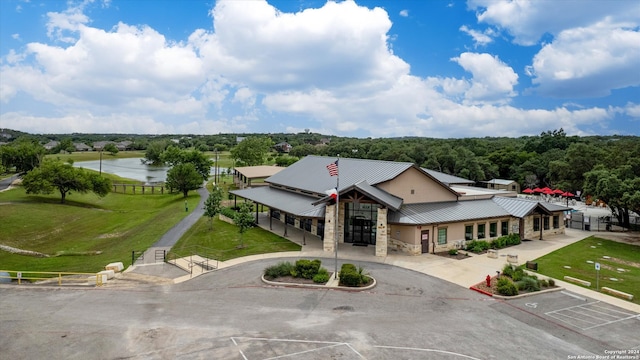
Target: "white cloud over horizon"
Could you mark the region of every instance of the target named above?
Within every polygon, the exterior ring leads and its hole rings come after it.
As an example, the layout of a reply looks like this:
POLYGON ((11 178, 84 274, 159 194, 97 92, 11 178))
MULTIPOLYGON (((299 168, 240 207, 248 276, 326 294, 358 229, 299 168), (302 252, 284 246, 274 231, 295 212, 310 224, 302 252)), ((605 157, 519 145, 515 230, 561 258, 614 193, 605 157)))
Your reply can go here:
MULTIPOLYGON (((376 137, 406 136, 454 137, 535 134, 545 130, 563 127, 567 133, 583 135, 582 125, 600 124, 605 130, 609 121, 621 111, 600 106, 583 107, 525 108, 514 104, 520 79, 509 60, 488 52, 461 51, 450 60, 472 77, 421 77, 411 73, 411 65, 393 52, 390 36, 392 25, 388 12, 381 7, 367 8, 352 1, 334 2, 292 13, 281 12, 265 1, 219 1, 211 11, 211 28, 193 29, 183 41, 170 41, 161 31, 145 24, 135 25, 119 22, 111 29, 95 28, 85 9, 91 2, 47 14, 47 34, 54 42, 31 42, 0 59, 0 127, 40 133, 100 132, 145 133, 190 133, 249 132, 263 118, 276 123, 282 131, 309 129, 329 134, 359 134, 376 137), (57 109, 53 113, 32 112, 21 104, 30 101, 57 109), (297 118, 309 119, 313 125, 296 126, 297 118)), ((470 7, 478 10, 478 22, 506 29, 518 44, 531 45, 547 32, 554 34, 552 41, 541 45, 527 69, 535 91, 554 96, 579 88, 585 96, 602 96, 614 89, 640 85, 640 76, 630 76, 640 59, 640 37, 636 23, 623 14, 584 25, 574 18, 549 23, 541 14, 542 5, 516 1, 510 3, 473 0, 470 7)), ((462 24, 458 29, 472 37, 476 45, 492 44, 495 29, 474 30, 462 24)), ((640 118, 639 105, 631 102, 622 113, 640 118)), ((599 19, 595 14, 581 12, 587 18, 599 19)), ((411 10, 405 8, 400 16, 407 17, 411 10)))

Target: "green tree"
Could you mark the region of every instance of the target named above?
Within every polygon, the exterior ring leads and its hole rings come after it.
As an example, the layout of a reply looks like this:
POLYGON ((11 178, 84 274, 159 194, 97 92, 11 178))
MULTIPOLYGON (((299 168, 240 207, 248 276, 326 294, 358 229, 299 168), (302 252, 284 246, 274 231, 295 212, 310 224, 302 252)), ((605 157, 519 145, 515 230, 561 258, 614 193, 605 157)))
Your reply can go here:
POLYGON ((119 151, 115 144, 111 143, 107 143, 103 148, 103 150, 108 152, 112 155, 114 155, 118 153, 119 151))
POLYGON ((167 172, 166 184, 170 191, 176 190, 182 192, 185 198, 188 196, 188 191, 197 189, 201 187, 203 182, 202 176, 198 172, 193 163, 182 163, 174 166, 167 172))
POLYGON ((161 161, 171 166, 184 163, 192 163, 198 172, 204 180, 208 179, 213 161, 206 156, 205 154, 198 150, 182 150, 175 146, 170 146, 165 150, 163 151, 160 157, 161 161))
POLYGON ((241 203, 238 210, 235 214, 234 219, 234 223, 238 226, 238 230, 240 234, 240 244, 237 248, 244 248, 243 239, 243 235, 247 230, 255 225, 255 220, 252 214, 253 202, 249 201, 244 201, 246 202, 241 203))
POLYGON ((162 164, 163 162, 161 158, 161 154, 170 146, 170 142, 166 140, 160 140, 149 143, 147 147, 145 153, 145 161, 154 164, 162 164))
POLYGON ((111 187, 111 183, 109 179, 100 177, 98 174, 86 172, 83 168, 74 168, 71 163, 64 163, 59 159, 45 159, 40 166, 28 172, 23 178, 22 184, 27 194, 50 194, 56 189, 60 192, 61 198, 61 203, 65 203, 66 195, 72 191, 83 193, 91 191, 101 197, 106 196, 109 192, 111 187))
POLYGON ((46 150, 41 144, 34 140, 26 138, 20 138, 9 144, 0 147, 0 160, 3 166, 8 170, 15 167, 17 173, 25 173, 39 166, 46 152, 46 150))
POLYGON ((213 218, 220 212, 221 208, 222 197, 223 198, 222 190, 218 185, 214 186, 212 191, 205 202, 204 207, 205 212, 204 215, 210 218, 210 230, 212 229, 213 223, 213 218))
POLYGON ((640 198, 640 181, 638 176, 628 171, 623 167, 613 170, 608 170, 602 165, 598 165, 595 169, 585 174, 585 178, 584 189, 585 195, 591 195, 600 200, 604 201, 610 208, 613 214, 624 227, 630 228, 630 211, 638 211, 638 201, 640 198))
POLYGON ((231 149, 231 157, 239 164, 247 166, 255 166, 264 164, 266 155, 273 145, 273 141, 271 139, 264 137, 248 137, 231 149))

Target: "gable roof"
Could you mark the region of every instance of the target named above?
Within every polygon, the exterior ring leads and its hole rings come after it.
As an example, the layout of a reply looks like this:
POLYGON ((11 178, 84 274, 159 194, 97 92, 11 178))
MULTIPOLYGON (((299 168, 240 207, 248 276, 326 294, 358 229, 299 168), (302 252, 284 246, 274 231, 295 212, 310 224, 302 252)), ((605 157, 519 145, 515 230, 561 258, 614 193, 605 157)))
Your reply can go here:
MULTIPOLYGON (((326 190, 335 188, 338 178, 330 176, 326 166, 336 161, 336 157, 327 157, 310 155, 289 166, 284 170, 264 180, 275 185, 323 194, 326 190)), ((414 166, 413 163, 346 158, 339 158, 339 192, 361 181, 365 181, 370 185, 375 185, 393 179, 406 170, 414 166)))
POLYGON ((396 211, 389 211, 388 223, 413 224, 441 224, 482 219, 510 216, 509 212, 490 199, 483 200, 463 201, 453 201, 433 203, 406 204, 396 211))
POLYGON ((301 194, 264 186, 262 187, 250 188, 242 190, 234 190, 229 192, 233 194, 267 206, 270 208, 277 209, 301 217, 312 217, 323 218, 325 215, 325 208, 324 204, 316 206, 312 204, 317 198, 301 194))
POLYGON ((512 216, 521 218, 529 215, 534 212, 534 210, 538 208, 542 210, 543 212, 548 213, 571 210, 570 208, 550 203, 520 198, 510 198, 498 196, 494 196, 492 200, 511 214, 512 216))
POLYGON ((420 168, 424 171, 435 178, 439 181, 447 185, 454 184, 471 184, 471 185, 475 184, 475 181, 470 180, 452 175, 425 168, 420 168))
MULTIPOLYGON (((353 190, 355 190, 365 195, 379 203, 393 210, 398 210, 401 206, 404 200, 385 191, 370 185, 366 181, 362 181, 355 184, 340 191, 340 197, 343 193, 347 193, 353 190)), ((318 204, 326 202, 332 198, 329 196, 327 196, 314 202, 313 205, 318 204)))

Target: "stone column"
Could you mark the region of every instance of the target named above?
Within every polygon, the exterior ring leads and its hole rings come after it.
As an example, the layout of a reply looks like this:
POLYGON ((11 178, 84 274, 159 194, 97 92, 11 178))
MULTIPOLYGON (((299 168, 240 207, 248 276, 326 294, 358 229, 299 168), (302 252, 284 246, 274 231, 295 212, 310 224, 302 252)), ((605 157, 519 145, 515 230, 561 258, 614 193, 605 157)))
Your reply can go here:
POLYGON ((339 211, 338 232, 338 242, 340 243, 344 243, 344 236, 345 218, 344 213, 345 215, 345 208, 346 204, 342 201, 339 205, 339 211))
POLYGON ((317 231, 318 219, 314 218, 312 219, 311 230, 311 234, 316 235, 317 235, 317 231))
POLYGON ((387 235, 388 229, 387 218, 388 208, 380 207, 377 212, 377 220, 376 224, 377 228, 376 233, 376 256, 387 256, 387 249, 388 239, 387 235))
POLYGON ((325 223, 323 244, 323 248, 325 252, 333 253, 335 250, 335 220, 335 205, 329 205, 327 204, 325 208, 325 223))

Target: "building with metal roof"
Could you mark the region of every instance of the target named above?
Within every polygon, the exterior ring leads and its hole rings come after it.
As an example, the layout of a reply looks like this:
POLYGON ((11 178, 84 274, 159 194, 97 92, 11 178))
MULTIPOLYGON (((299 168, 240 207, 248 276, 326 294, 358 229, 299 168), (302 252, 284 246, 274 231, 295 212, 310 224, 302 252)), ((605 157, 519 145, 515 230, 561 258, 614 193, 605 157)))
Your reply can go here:
POLYGON ((542 239, 546 235, 564 232, 563 212, 570 209, 557 205, 518 198, 512 191, 484 189, 470 186, 472 181, 418 167, 414 163, 316 156, 308 156, 264 179, 266 186, 230 191, 236 196, 256 202, 256 213, 260 204, 269 207, 270 221, 281 221, 289 225, 301 228, 316 236, 327 252, 334 252, 337 241, 365 246, 375 246, 377 256, 385 256, 389 248, 412 254, 445 251, 469 240, 489 240, 516 232, 521 238, 542 239))

